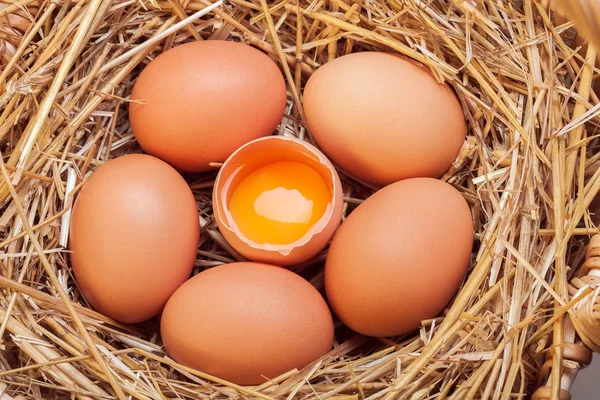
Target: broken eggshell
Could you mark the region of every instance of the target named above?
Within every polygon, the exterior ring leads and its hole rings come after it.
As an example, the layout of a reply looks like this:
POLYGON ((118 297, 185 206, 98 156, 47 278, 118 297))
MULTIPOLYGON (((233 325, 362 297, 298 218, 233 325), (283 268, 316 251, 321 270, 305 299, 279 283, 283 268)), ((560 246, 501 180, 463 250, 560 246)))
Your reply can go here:
POLYGON ((341 183, 338 175, 333 166, 323 153, 313 146, 299 139, 280 136, 269 136, 252 141, 241 147, 226 160, 218 173, 213 190, 213 206, 215 218, 221 233, 234 249, 250 260, 284 266, 296 264, 310 259, 322 250, 329 242, 341 221, 343 198, 341 183), (241 181, 254 171, 263 166, 282 161, 292 161, 302 163, 309 166, 319 173, 331 191, 331 200, 323 216, 299 239, 288 244, 260 244, 252 242, 240 231, 228 209, 229 200, 241 181))

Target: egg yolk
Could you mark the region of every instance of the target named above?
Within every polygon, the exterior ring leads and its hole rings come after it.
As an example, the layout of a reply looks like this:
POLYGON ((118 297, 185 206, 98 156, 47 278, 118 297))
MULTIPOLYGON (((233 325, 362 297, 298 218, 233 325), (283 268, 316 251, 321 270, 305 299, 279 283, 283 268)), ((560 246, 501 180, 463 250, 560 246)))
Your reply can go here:
POLYGON ((322 177, 313 168, 301 163, 289 161, 283 161, 266 165, 254 171, 241 181, 233 193, 228 206, 231 215, 242 234, 252 241, 259 244, 289 244, 303 237, 308 231, 324 214, 331 200, 331 194, 328 186, 322 177))

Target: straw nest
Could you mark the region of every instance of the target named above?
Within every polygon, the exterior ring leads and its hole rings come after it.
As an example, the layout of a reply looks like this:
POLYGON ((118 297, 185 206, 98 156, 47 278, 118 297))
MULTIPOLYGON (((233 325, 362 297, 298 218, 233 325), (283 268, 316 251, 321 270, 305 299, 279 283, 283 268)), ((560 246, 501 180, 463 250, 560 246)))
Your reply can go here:
MULTIPOLYGON (((5 397, 162 399, 167 398, 411 399, 522 398, 536 389, 538 370, 550 348, 554 352, 551 388, 558 395, 564 335, 563 321, 578 301, 593 291, 590 287, 569 293, 568 283, 585 257, 585 243, 596 230, 589 207, 600 187, 600 155, 596 125, 600 122, 598 96, 591 90, 596 53, 574 45, 572 23, 554 18, 547 4, 536 1, 467 1, 373 0, 354 3, 346 0, 228 0, 208 13, 209 0, 113 0, 47 1, 17 0, 0 11, 0 223, 0 391, 5 397), (440 317, 424 322, 421 330, 400 338, 363 338, 337 323, 335 349, 301 371, 293 371, 257 387, 240 387, 179 365, 165 355, 155 321, 125 327, 89 309, 71 274, 66 247, 70 205, 85 178, 106 160, 139 150, 127 118, 127 99, 138 72, 156 55, 183 42, 209 39, 244 41, 263 50, 279 63, 288 83, 289 105, 277 134, 300 135, 305 128, 300 97, 304 82, 322 63, 347 53, 365 50, 391 51, 416 59, 431 69, 437 79, 452 84, 462 103, 470 132, 460 155, 443 179, 457 186, 472 207, 477 238, 469 274, 456 298, 440 317), (20 25, 8 20, 19 11, 20 25)), ((194 272, 235 260, 212 220, 211 189, 215 173, 185 175, 195 195, 203 230, 194 272)), ((326 252, 293 269, 322 290, 322 263, 326 252)), ((364 197, 360 184, 343 177, 347 215, 364 197)))

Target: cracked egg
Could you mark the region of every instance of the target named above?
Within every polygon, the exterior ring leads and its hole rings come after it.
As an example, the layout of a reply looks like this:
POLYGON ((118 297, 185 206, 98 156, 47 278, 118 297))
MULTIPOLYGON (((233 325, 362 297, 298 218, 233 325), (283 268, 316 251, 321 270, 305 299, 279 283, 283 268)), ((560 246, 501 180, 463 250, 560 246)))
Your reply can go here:
POLYGON ((341 221, 343 198, 340 179, 331 162, 315 147, 299 139, 280 136, 271 136, 252 141, 241 147, 228 158, 220 169, 214 186, 213 203, 215 219, 223 236, 236 250, 250 260, 284 266, 300 263, 313 257, 327 245, 341 221))

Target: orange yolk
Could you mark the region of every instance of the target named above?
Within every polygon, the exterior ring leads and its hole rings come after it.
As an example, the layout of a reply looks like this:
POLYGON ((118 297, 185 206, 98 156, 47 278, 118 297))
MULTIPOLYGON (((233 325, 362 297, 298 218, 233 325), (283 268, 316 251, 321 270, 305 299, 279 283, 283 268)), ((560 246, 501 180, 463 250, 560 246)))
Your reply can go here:
POLYGON ((308 231, 324 214, 331 200, 331 193, 328 186, 320 175, 312 168, 301 163, 285 161, 266 165, 254 171, 243 179, 233 193, 228 207, 232 217, 242 234, 252 241, 259 244, 289 244, 303 237, 308 231))

